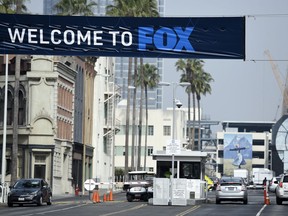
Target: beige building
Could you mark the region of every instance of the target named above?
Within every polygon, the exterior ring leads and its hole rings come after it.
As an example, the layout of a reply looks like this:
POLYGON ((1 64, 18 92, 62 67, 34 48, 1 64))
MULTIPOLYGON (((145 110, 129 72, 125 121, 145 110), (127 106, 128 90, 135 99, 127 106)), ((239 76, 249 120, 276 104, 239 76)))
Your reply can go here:
MULTIPOLYGON (((152 157, 153 152, 160 150, 165 150, 167 143, 171 142, 172 132, 172 122, 173 110, 150 109, 148 113, 147 149, 145 153, 145 114, 145 108, 143 111, 143 122, 142 126, 141 147, 141 171, 144 167, 144 159, 146 156, 146 170, 156 172, 156 161, 152 157)), ((116 111, 116 115, 119 119, 121 124, 120 127, 120 131, 115 137, 115 167, 117 168, 124 169, 125 159, 125 133, 126 111, 126 101, 121 101, 118 105, 118 107, 116 111)), ((175 113, 175 139, 180 141, 181 145, 186 146, 186 124, 185 111, 181 109, 176 108, 175 113)), ((131 154, 134 154, 134 163, 136 166, 139 155, 137 155, 139 143, 139 138, 138 134, 139 126, 135 125, 137 129, 134 137, 135 141, 135 152, 133 153, 131 152, 132 138, 132 125, 130 125, 129 144, 129 168, 131 165, 131 154)), ((132 111, 131 113, 130 119, 132 119, 132 111)), ((139 115, 139 109, 136 114, 139 115)), ((139 116, 137 116, 137 121, 137 125, 139 116)), ((134 171, 136 168, 134 166, 134 171)))

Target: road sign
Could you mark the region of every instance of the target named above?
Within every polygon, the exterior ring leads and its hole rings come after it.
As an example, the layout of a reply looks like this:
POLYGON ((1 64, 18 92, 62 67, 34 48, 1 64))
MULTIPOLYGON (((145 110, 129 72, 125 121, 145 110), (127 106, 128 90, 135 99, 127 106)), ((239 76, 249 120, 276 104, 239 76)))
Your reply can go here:
POLYGON ((99 184, 93 179, 87 179, 84 183, 84 187, 87 191, 91 191, 95 189, 97 184, 99 184))
POLYGON ((181 147, 180 140, 167 140, 166 149, 166 154, 179 154, 181 151, 181 147))

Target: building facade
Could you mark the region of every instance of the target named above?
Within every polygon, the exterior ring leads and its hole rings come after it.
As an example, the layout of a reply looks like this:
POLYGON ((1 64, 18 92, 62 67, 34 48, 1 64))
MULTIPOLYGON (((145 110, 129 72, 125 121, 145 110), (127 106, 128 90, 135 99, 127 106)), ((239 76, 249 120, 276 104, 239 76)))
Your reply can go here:
POLYGON ((272 127, 275 122, 244 122, 230 121, 222 122, 223 130, 222 132, 217 132, 217 162, 216 175, 219 177, 223 175, 233 175, 233 169, 244 168, 251 172, 253 168, 267 168, 272 170, 272 163, 271 152, 269 148, 269 143, 271 143, 272 135, 272 127))
POLYGON ((114 156, 115 136, 119 129, 119 121, 115 113, 116 104, 119 100, 120 96, 121 88, 114 83, 114 71, 115 65, 114 58, 99 57, 95 65, 95 70, 97 73, 95 78, 94 87, 94 100, 93 115, 92 140, 92 144, 94 149, 93 154, 93 168, 90 176, 98 182, 111 182, 114 178, 114 156))
MULTIPOLYGON (((142 124, 142 129, 141 142, 139 142, 139 132, 138 115, 137 118, 136 125, 133 127, 138 128, 135 131, 135 137, 130 132, 129 137, 129 146, 128 151, 129 164, 130 170, 136 170, 137 166, 136 165, 139 157, 138 152, 139 144, 141 145, 140 150, 141 148, 141 162, 140 169, 143 170, 145 166, 147 171, 151 171, 156 172, 156 161, 152 159, 153 152, 165 150, 168 143, 171 143, 173 122, 172 124, 173 114, 173 110, 152 109, 148 111, 147 143, 146 145, 147 147, 145 152, 145 144, 146 124, 144 120, 142 124), (132 139, 136 139, 134 140, 135 146, 134 152, 132 152, 132 139), (132 161, 132 155, 134 155, 134 167, 131 167, 132 161), (145 158, 146 156, 146 166, 144 164, 145 158)), ((125 165, 125 133, 126 111, 126 103, 121 103, 127 101, 123 101, 118 104, 118 108, 116 110, 116 115, 120 122, 120 131, 115 137, 115 168, 120 169, 124 169, 125 165)), ((185 147, 187 145, 186 136, 186 124, 185 111, 181 109, 175 109, 175 139, 180 141, 181 147, 185 147)), ((131 124, 129 127, 131 132, 133 126, 131 124)), ((132 112, 130 117, 132 120, 132 112)), ((143 120, 145 118, 143 113, 143 120)), ((139 111, 136 113, 139 114, 139 111)))
MULTIPOLYGON (((18 152, 18 163, 17 178, 44 178, 52 187, 54 194, 74 193, 76 184, 82 184, 82 169, 78 170, 79 166, 85 161, 86 163, 82 165, 86 167, 91 166, 93 154, 92 135, 90 128, 92 128, 92 120, 91 116, 93 103, 92 94, 95 93, 91 89, 94 85, 94 69, 95 59, 85 59, 77 57, 43 56, 37 55, 23 58, 21 62, 21 74, 20 79, 19 102, 18 152), (82 146, 90 146, 90 155, 88 150, 83 154, 84 149, 88 149, 82 146), (76 91, 76 81, 78 86, 84 88, 76 91), (86 125, 89 129, 83 130, 83 125, 86 125), (77 160, 81 161, 80 165, 77 160), (82 160, 85 156, 86 160, 82 160)), ((9 75, 8 98, 7 141, 6 162, 7 181, 10 182, 9 175, 11 171, 12 134, 13 114, 14 77, 15 69, 15 59, 11 58, 9 64, 9 75)), ((3 124, 4 84, 5 77, 1 75, 1 116, 0 120, 2 125, 3 124)), ((3 75, 4 62, 1 56, 1 74, 3 75)))

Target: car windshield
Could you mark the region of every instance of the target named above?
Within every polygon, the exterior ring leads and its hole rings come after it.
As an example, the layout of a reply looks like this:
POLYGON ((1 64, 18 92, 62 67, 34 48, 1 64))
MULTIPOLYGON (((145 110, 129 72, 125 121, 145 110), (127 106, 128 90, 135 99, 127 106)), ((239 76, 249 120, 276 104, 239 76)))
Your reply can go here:
POLYGON ((40 180, 19 180, 14 186, 14 188, 18 189, 25 188, 39 188, 40 186, 40 180))
POLYGON ((241 178, 236 178, 230 177, 232 178, 223 178, 220 180, 220 184, 222 185, 233 184, 242 185, 243 182, 241 178))

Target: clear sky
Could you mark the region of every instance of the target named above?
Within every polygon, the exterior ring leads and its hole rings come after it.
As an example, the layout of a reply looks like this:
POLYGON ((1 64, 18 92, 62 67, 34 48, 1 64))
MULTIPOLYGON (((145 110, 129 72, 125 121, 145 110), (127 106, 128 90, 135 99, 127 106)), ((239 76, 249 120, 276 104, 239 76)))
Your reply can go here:
MULTIPOLYGON (((273 59, 281 61, 275 61, 283 75, 283 82, 285 82, 285 77, 287 72, 288 60, 288 0, 217 0, 219 1, 211 0, 166 0, 166 16, 197 17, 204 16, 246 16, 246 61, 238 60, 204 60, 205 64, 204 69, 211 74, 215 81, 212 84, 212 94, 205 97, 202 102, 204 115, 210 116, 211 120, 264 121, 270 121, 279 118, 280 109, 277 116, 277 107, 281 102, 282 96, 273 73, 272 68, 264 53, 265 49, 269 49, 273 59)), ((180 72, 176 72, 174 64, 176 60, 167 59, 165 62, 165 79, 172 81, 178 78, 180 72)), ((167 97, 170 97, 171 93, 167 92, 164 96, 166 101, 167 97)), ((177 94, 182 95, 183 90, 178 88, 177 94)), ((186 102, 186 98, 181 96, 181 101, 186 102)))
MULTIPOLYGON (((211 74, 215 81, 212 84, 212 94, 202 98, 203 115, 208 117, 212 120, 259 121, 271 121, 280 117, 281 107, 277 112, 277 107, 281 104, 282 96, 275 78, 273 74, 272 68, 264 51, 268 48, 283 77, 284 83, 288 65, 288 0, 182 0, 164 0, 166 4, 165 12, 166 16, 188 17, 238 16, 246 16, 246 61, 238 60, 205 60, 204 69, 211 74)), ((175 65, 176 59, 164 59, 164 81, 173 82, 179 80, 180 72, 176 72, 175 65)), ((43 8, 42 0, 30 0, 29 8, 32 13, 41 13, 43 8)), ((164 107, 172 107, 172 88, 168 87, 164 87, 164 107)), ((176 98, 180 100, 187 107, 187 97, 181 87, 177 87, 176 98)))

